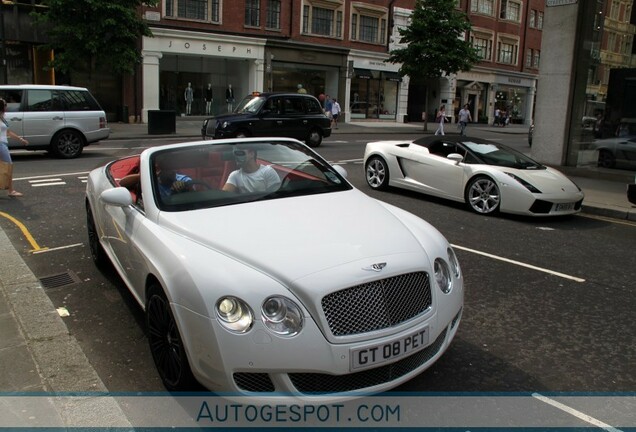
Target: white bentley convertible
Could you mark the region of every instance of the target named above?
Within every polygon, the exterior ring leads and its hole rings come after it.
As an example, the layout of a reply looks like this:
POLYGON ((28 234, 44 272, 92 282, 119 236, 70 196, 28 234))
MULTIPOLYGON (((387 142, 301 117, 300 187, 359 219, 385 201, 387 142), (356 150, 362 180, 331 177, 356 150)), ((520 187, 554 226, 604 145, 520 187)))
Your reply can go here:
POLYGON ((383 141, 367 143, 365 151, 364 162, 367 182, 372 189, 384 189, 390 186, 407 189, 443 198, 466 203, 472 211, 482 214, 491 214, 498 211, 531 216, 549 216, 573 214, 580 211, 584 195, 580 188, 558 170, 543 165, 507 146, 487 140, 463 136, 427 136, 413 141, 383 141))
POLYGON ((92 256, 99 266, 110 260, 146 314, 151 353, 164 384, 169 390, 186 389, 196 380, 211 390, 250 396, 278 391, 300 396, 317 393, 344 396, 353 391, 378 392, 395 387, 427 369, 443 354, 456 334, 462 312, 464 294, 463 279, 456 256, 446 239, 433 226, 409 213, 369 197, 346 182, 343 168, 331 166, 316 153, 297 140, 278 138, 249 138, 186 143, 150 148, 137 155, 114 161, 89 173, 86 196, 87 227, 92 256), (252 184, 252 190, 242 190, 241 181, 252 184), (236 177, 252 177, 251 183, 236 177))

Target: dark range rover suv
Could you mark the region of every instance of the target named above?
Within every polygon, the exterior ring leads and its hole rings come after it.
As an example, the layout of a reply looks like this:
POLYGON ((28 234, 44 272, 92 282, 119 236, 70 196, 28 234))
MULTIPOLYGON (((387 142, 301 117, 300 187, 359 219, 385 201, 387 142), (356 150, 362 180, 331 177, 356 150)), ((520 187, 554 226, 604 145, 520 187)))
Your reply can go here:
POLYGON ((257 136, 289 137, 304 141, 311 147, 318 147, 324 137, 329 137, 331 133, 330 120, 324 113, 318 99, 311 95, 291 93, 259 93, 255 92, 243 99, 232 113, 225 114, 203 120, 202 135, 203 139, 215 138, 214 139, 257 136))

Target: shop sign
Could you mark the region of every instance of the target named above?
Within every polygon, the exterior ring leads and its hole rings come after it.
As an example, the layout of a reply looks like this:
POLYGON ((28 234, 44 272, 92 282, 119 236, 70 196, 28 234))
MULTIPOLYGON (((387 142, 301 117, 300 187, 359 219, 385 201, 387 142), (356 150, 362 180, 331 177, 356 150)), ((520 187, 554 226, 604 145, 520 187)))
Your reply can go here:
POLYGON ((208 54, 211 55, 220 55, 228 57, 242 57, 255 58, 257 54, 258 50, 251 46, 238 46, 233 44, 217 43, 208 40, 204 41, 198 40, 172 39, 165 39, 164 51, 176 53, 208 54))

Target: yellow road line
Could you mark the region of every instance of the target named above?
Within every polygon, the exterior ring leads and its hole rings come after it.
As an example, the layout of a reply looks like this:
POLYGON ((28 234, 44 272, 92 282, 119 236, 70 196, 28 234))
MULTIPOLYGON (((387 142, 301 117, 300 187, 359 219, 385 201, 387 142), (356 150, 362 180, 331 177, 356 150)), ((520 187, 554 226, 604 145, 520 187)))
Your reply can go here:
POLYGON ((29 252, 35 252, 47 249, 49 248, 44 248, 40 247, 37 243, 24 224, 10 215, 4 212, 0 212, 0 216, 4 217, 13 222, 20 229, 27 240, 31 244, 32 250, 29 252))

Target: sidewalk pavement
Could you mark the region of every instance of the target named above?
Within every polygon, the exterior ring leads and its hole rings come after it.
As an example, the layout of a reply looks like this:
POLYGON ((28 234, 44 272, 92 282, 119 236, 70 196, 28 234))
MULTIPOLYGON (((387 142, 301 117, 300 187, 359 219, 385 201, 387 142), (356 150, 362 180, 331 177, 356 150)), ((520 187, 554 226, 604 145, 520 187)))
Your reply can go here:
MULTIPOLYGON (((53 396, 49 397, 49 406, 44 410, 42 406, 30 407, 26 397, 20 410, 11 409, 0 399, 0 428, 5 424, 21 424, 45 427, 55 424, 72 427, 78 419, 92 419, 96 427, 108 425, 132 430, 123 410, 113 399, 93 396, 85 392, 108 392, 106 387, 88 361, 74 336, 70 334, 60 315, 46 294, 40 282, 30 270, 0 227, 0 392, 17 395, 23 395, 45 392, 80 392, 87 397, 72 403, 53 396)), ((636 206, 632 206, 626 199, 626 183, 632 182, 634 173, 558 167, 574 180, 586 193, 582 212, 619 219, 636 220, 636 206)), ((189 140, 200 138, 201 118, 190 117, 177 119, 175 135, 149 135, 146 124, 111 123, 111 139, 136 139, 165 137, 189 140)), ((343 134, 375 134, 388 136, 398 133, 411 133, 415 136, 432 132, 432 125, 426 133, 422 123, 355 122, 341 124, 333 132, 331 140, 343 134)), ((495 129, 487 125, 472 125, 472 129, 508 134, 527 134, 527 127, 514 125, 495 129)))

